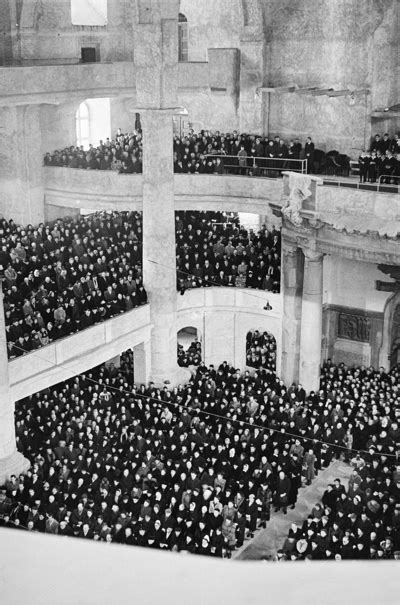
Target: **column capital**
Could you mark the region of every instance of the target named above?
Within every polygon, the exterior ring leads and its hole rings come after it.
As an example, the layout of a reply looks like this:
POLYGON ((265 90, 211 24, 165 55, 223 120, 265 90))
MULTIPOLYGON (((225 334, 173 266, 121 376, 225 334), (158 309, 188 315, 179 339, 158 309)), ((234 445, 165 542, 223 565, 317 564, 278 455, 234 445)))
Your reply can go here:
POLYGON ((324 253, 308 248, 302 248, 302 250, 304 254, 305 259, 310 262, 313 262, 322 261, 323 257, 324 257, 324 253))

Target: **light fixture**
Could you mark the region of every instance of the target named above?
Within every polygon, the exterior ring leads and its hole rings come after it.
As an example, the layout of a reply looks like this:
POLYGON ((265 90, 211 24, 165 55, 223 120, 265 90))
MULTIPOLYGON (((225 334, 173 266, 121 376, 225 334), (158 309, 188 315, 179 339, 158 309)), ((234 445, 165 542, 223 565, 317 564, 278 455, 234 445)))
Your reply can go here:
POLYGON ((267 301, 265 306, 262 308, 267 311, 268 311, 272 310, 272 306, 270 305, 269 301, 267 301))

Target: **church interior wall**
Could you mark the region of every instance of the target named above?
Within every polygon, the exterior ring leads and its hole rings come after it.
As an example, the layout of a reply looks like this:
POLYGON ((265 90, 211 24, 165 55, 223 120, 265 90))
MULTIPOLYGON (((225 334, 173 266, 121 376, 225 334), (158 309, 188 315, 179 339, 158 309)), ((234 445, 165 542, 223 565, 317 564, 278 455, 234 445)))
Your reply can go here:
POLYGON ((317 148, 327 151, 335 148, 352 156, 358 156, 359 150, 369 143, 371 128, 370 113, 378 106, 384 107, 398 102, 398 83, 393 75, 399 67, 399 44, 398 29, 399 7, 397 2, 376 3, 371 0, 340 1, 319 0, 311 2, 307 0, 264 1, 263 5, 266 25, 267 57, 265 78, 267 86, 297 85, 301 87, 317 87, 356 90, 368 88, 374 90, 369 96, 355 94, 354 105, 349 96, 336 97, 289 94, 270 94, 269 130, 273 134, 278 133, 285 137, 294 135, 304 139, 308 134, 312 136, 317 148), (380 53, 383 44, 386 50, 380 53))
POLYGON ((131 3, 127 0, 115 2, 108 2, 108 22, 106 26, 74 26, 71 21, 71 0, 26 0, 15 3, 13 8, 8 0, 0 0, 0 13, 5 44, 0 45, 0 55, 6 63, 16 62, 29 63, 47 63, 80 62, 81 46, 99 45, 101 61, 130 61, 133 55, 132 30, 133 13, 131 3))
POLYGON ((388 356, 382 356, 384 316, 384 309, 392 293, 377 291, 375 287, 376 280, 385 280, 385 276, 379 271, 376 265, 368 263, 362 263, 362 271, 359 262, 335 256, 327 256, 324 262, 324 306, 322 359, 331 358, 336 363, 343 362, 349 365, 362 365, 378 367, 382 365, 388 369, 388 356))
POLYGON ((208 48, 240 48, 240 34, 243 23, 242 9, 240 0, 213 0, 211 8, 209 3, 190 0, 181 0, 180 11, 187 18, 188 24, 188 55, 189 61, 208 61, 208 48))

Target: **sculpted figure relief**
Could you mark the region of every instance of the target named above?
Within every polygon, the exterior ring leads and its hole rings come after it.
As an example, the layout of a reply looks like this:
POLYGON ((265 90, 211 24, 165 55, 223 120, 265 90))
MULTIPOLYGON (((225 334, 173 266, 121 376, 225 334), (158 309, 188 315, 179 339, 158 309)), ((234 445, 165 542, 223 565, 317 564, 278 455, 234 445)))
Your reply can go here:
POLYGON ((363 342, 369 342, 370 338, 371 320, 363 316, 353 315, 341 313, 339 316, 338 331, 338 337, 363 342))
POLYGON ((294 173, 289 173, 289 194, 287 198, 285 206, 282 209, 283 216, 285 217, 295 225, 300 226, 303 222, 300 212, 302 208, 303 201, 312 195, 310 187, 312 182, 310 178, 306 176, 294 173))

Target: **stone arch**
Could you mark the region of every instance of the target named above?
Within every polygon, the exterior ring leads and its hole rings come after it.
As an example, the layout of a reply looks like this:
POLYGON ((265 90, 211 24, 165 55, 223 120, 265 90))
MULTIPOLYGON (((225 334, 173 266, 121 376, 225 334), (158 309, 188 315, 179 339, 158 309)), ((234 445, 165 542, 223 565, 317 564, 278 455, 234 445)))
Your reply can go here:
POLYGON ((398 338, 400 347, 400 324, 398 327, 397 333, 393 334, 394 321, 400 321, 400 292, 395 292, 387 301, 384 310, 382 345, 380 350, 379 361, 379 365, 386 370, 390 370, 391 364, 392 348, 397 337, 398 338))

